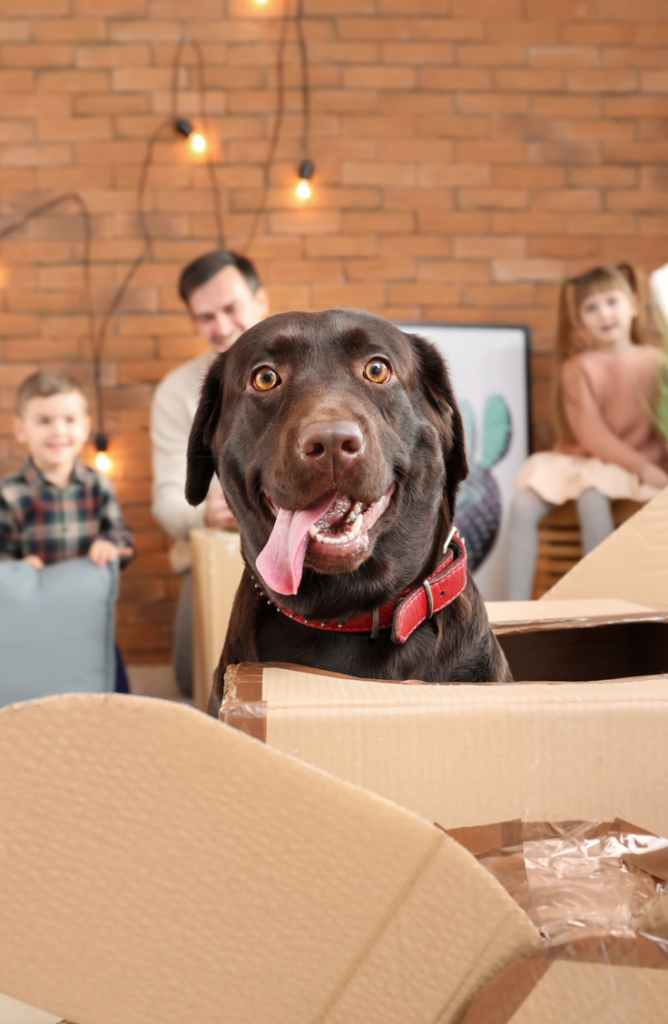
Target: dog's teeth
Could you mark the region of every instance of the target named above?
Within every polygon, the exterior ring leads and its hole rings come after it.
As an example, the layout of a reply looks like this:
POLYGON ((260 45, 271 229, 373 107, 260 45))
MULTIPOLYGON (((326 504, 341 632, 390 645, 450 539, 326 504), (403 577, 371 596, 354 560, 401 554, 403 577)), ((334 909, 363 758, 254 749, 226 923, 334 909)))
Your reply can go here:
POLYGON ((353 511, 357 514, 359 514, 362 510, 362 504, 361 502, 357 502, 353 508, 353 511))
POLYGON ((352 536, 356 535, 359 531, 362 525, 363 520, 361 516, 359 516, 352 525, 351 530, 352 536))
POLYGON ((348 516, 346 521, 351 523, 355 521, 356 518, 357 520, 358 514, 353 511, 352 510, 348 516))
POLYGON ((309 534, 312 538, 316 538, 318 534, 318 532, 317 528, 314 524, 310 526, 309 530, 309 534))

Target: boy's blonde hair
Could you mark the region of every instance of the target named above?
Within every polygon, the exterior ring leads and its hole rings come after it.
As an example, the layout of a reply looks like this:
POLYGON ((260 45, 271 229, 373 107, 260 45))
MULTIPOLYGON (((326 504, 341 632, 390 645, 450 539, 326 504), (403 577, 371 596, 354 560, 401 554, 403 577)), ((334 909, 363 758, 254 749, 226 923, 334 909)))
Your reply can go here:
POLYGON ((32 399, 38 397, 49 397, 59 394, 69 394, 77 391, 81 396, 87 412, 88 406, 87 399, 78 381, 72 376, 64 372, 53 370, 43 370, 29 376, 20 386, 17 393, 16 408, 19 419, 23 417, 27 403, 32 399))
POLYGON ((561 444, 572 444, 574 440, 563 411, 561 388, 561 368, 565 361, 588 347, 587 339, 579 322, 579 310, 586 298, 595 293, 610 290, 621 290, 637 301, 638 311, 632 322, 630 333, 632 342, 637 345, 646 344, 641 274, 637 268, 627 263, 613 265, 595 267, 576 277, 566 279, 561 286, 558 311, 558 325, 553 364, 553 407, 557 441, 561 444))

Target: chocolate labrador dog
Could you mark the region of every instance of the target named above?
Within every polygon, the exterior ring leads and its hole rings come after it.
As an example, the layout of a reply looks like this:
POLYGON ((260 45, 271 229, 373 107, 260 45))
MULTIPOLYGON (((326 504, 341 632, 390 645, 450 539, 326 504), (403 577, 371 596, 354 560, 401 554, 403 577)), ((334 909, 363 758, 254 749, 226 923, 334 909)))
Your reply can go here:
POLYGON ((246 569, 237 593, 209 707, 210 714, 219 713, 226 665, 243 661, 288 662, 365 678, 418 679, 429 682, 505 682, 511 680, 505 657, 491 631, 481 596, 467 573, 465 547, 451 529, 458 486, 468 473, 462 420, 443 360, 433 345, 376 316, 352 310, 333 310, 317 313, 292 312, 273 316, 253 327, 213 363, 204 380, 188 448, 187 501, 196 506, 204 500, 215 471, 239 526, 246 569))

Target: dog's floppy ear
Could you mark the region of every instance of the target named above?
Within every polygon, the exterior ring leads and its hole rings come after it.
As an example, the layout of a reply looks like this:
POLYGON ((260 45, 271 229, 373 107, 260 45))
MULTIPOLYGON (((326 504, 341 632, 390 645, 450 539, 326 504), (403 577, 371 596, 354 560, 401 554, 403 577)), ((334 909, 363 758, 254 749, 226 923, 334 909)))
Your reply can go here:
POLYGON ((429 404, 436 413, 442 440, 443 452, 446 468, 446 481, 445 488, 450 520, 454 517, 457 493, 460 483, 469 475, 464 426, 460 410, 454 395, 444 360, 434 345, 428 341, 416 335, 407 335, 410 341, 417 359, 420 384, 429 404))
POLYGON ((207 496, 212 477, 216 469, 211 448, 211 443, 220 414, 223 396, 223 381, 225 361, 225 352, 212 363, 202 382, 198 407, 190 432, 187 453, 187 474, 185 494, 187 500, 191 505, 196 506, 203 502, 207 496))

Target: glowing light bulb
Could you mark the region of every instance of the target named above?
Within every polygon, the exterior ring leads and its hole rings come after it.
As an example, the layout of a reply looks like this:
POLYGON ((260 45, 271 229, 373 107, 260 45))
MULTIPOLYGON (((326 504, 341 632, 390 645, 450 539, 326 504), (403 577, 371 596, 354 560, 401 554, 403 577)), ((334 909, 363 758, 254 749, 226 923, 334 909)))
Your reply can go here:
POLYGON ((110 473, 112 466, 112 461, 106 452, 101 451, 96 454, 95 461, 95 468, 102 473, 106 474, 110 473))
POLYGON ((300 180, 297 186, 296 192, 298 197, 303 200, 310 198, 311 194, 311 189, 308 181, 304 180, 300 180))
POLYGON ((200 133, 193 133, 190 139, 190 144, 193 151, 197 153, 203 153, 207 147, 206 139, 200 133))

